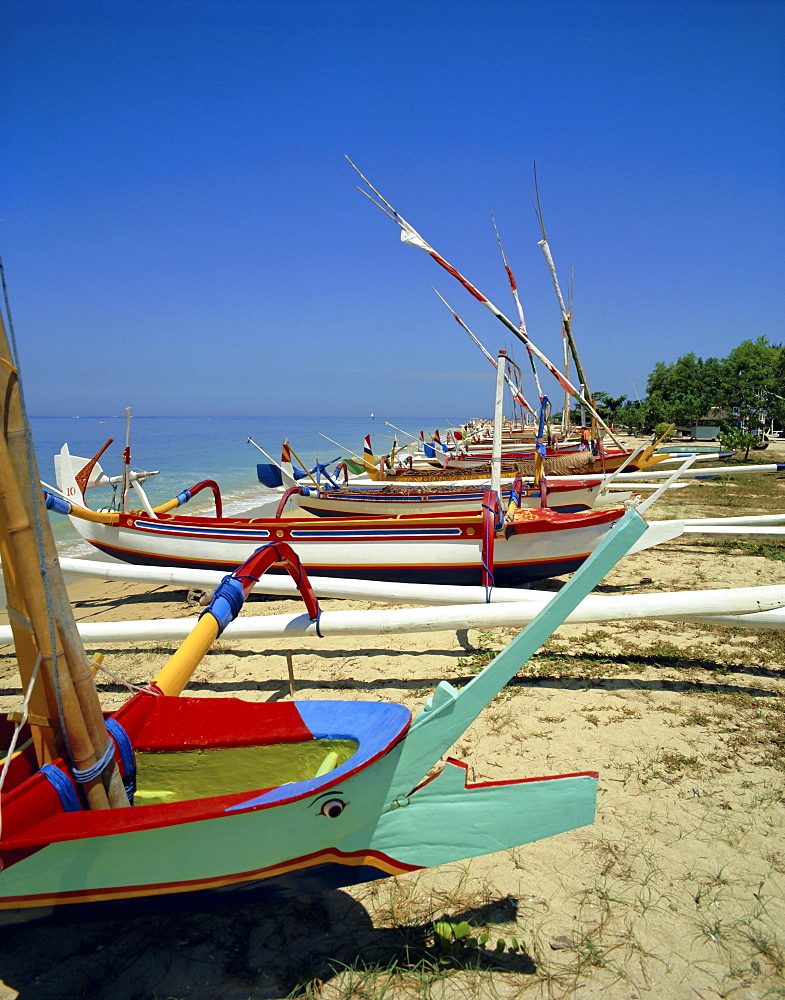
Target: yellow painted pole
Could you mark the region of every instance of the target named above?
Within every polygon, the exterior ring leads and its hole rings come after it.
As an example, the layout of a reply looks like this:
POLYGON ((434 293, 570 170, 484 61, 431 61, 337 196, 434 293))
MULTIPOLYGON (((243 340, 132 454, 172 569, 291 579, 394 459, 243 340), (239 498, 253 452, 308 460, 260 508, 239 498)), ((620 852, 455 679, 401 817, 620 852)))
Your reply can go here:
POLYGON ((166 695, 176 696, 180 694, 190 679, 199 663, 219 633, 219 622, 208 610, 201 617, 192 631, 156 677, 153 683, 166 695))

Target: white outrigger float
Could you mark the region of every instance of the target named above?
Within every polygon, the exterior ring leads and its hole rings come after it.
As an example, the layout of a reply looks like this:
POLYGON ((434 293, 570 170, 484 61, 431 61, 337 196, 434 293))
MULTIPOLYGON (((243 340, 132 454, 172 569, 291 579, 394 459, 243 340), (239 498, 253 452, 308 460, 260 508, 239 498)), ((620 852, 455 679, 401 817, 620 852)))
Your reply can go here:
MULTIPOLYGON (((351 598, 383 603, 425 604, 429 607, 378 610, 322 611, 318 626, 305 614, 284 614, 242 617, 228 625, 225 634, 234 639, 394 634, 525 625, 553 600, 555 595, 538 591, 495 588, 488 599, 484 588, 384 584, 310 577, 314 594, 319 598, 351 598)), ((785 585, 770 586, 614 596, 588 595, 565 620, 565 624, 642 619, 696 622, 754 628, 785 628, 785 585)), ((88 560, 61 558, 62 572, 75 576, 212 590, 221 583, 221 572, 126 566, 88 560)), ((77 622, 82 640, 94 643, 180 640, 192 629, 192 620, 179 618, 148 621, 77 622)), ((253 588, 257 592, 293 598, 299 594, 291 578, 265 576, 253 588)), ((10 641, 10 628, 0 626, 0 642, 10 641)))

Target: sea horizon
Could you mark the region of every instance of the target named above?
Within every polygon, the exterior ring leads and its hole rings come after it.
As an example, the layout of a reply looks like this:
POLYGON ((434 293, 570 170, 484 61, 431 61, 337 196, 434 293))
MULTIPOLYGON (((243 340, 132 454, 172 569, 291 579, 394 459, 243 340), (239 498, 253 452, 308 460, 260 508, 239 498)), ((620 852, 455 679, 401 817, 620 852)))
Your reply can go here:
MULTIPOLYGON (((392 427, 381 417, 220 416, 132 414, 130 436, 131 469, 138 472, 158 472, 143 485, 153 506, 163 503, 207 478, 218 482, 226 514, 235 514, 279 495, 258 482, 256 466, 269 460, 247 441, 249 437, 275 461, 279 461, 283 441, 287 439, 299 459, 308 467, 347 455, 362 455, 364 435, 371 434, 375 452, 389 451, 394 437, 401 443, 419 435, 460 425, 464 420, 441 415, 386 417, 392 427)), ((98 461, 108 476, 121 475, 126 436, 126 415, 122 412, 114 414, 37 415, 29 418, 42 481, 55 487, 54 456, 66 442, 71 453, 89 460, 111 438, 113 442, 98 461)), ((65 556, 84 556, 97 552, 76 533, 66 515, 49 514, 58 551, 65 556)), ((182 513, 208 514, 214 509, 210 492, 205 491, 184 507, 182 513)), ((113 505, 117 498, 114 490, 90 490, 87 500, 94 509, 113 505)))

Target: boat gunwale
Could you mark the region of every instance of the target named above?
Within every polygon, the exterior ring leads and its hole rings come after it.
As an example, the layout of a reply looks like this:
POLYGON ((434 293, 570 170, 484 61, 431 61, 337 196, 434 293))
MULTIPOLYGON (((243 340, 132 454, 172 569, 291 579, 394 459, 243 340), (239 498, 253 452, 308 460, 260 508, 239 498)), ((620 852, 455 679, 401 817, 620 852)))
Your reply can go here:
MULTIPOLYGON (((312 797, 348 780, 390 752, 407 735, 412 717, 409 709, 397 703, 379 702, 326 701, 290 702, 313 739, 351 739, 357 743, 357 750, 345 762, 323 776, 280 785, 176 802, 136 805, 128 809, 63 812, 57 809, 34 824, 0 840, 0 856, 14 852, 41 849, 52 843, 120 835, 229 817, 276 807, 312 797), (322 713, 331 713, 336 716, 355 716, 349 723, 359 730, 352 733, 342 717, 338 719, 336 732, 328 732, 316 726, 322 713), (380 716, 386 716, 386 727, 379 731, 380 716), (357 721, 358 704, 361 708, 362 719, 357 721)), ((7 794, 4 809, 12 808, 15 799, 20 807, 26 794, 57 794, 40 771, 36 771, 7 794)), ((121 719, 138 705, 138 699, 149 699, 153 708, 160 698, 141 691, 109 717, 121 719)), ((240 703, 258 712, 261 725, 264 706, 276 703, 250 702, 232 698, 220 700, 240 703)), ((191 703, 213 703, 217 699, 172 697, 179 707, 191 703)), ((144 739, 144 719, 138 739, 140 751, 148 752, 151 748, 150 738, 144 739)), ((66 762, 58 757, 52 764, 65 772, 66 762)), ((177 721, 186 730, 193 721, 185 717, 177 721)), ((184 744, 181 749, 211 749, 203 743, 196 747, 184 744)), ((247 740, 234 746, 262 745, 247 740)), ((302 739, 288 742, 308 742, 302 739)))

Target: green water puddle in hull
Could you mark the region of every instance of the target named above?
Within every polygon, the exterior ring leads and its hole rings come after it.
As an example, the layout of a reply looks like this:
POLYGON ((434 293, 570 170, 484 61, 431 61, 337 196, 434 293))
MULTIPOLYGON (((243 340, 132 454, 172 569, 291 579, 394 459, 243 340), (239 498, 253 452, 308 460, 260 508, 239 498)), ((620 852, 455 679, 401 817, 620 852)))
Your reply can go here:
POLYGON ((312 740, 303 742, 226 748, 200 748, 187 751, 148 752, 137 751, 137 789, 134 801, 136 805, 162 804, 265 789, 289 783, 310 779, 333 770, 349 759, 359 746, 352 740, 312 740))

